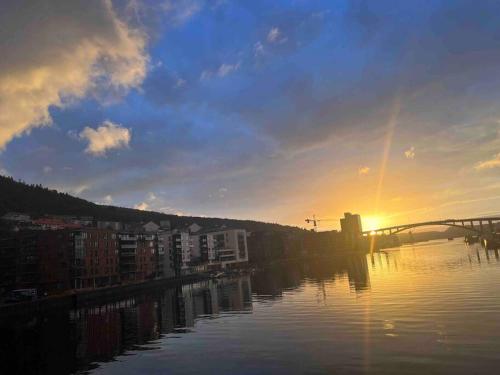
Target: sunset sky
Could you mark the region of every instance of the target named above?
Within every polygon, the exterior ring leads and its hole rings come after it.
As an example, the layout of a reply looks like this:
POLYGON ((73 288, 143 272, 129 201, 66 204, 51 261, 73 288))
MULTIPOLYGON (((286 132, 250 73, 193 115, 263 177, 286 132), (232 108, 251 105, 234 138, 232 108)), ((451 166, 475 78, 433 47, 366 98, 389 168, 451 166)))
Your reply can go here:
MULTIPOLYGON (((0 1, 0 173, 31 183, 39 183, 95 202, 179 214, 252 219, 304 226, 306 216, 338 219, 346 210, 363 215, 365 227, 427 220, 500 214, 500 1, 368 1, 256 0, 72 1, 0 1)), ((322 224, 321 229, 338 227, 336 221, 322 224)))

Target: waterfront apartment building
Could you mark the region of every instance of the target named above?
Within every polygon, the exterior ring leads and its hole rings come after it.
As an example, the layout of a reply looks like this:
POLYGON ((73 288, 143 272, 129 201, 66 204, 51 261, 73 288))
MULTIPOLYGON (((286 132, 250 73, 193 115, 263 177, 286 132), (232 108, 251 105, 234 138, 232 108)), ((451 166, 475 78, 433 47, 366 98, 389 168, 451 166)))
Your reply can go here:
POLYGON ((234 267, 248 262, 248 252, 246 231, 239 229, 223 229, 200 234, 196 236, 198 240, 201 260, 209 265, 210 268, 219 268, 234 267))
POLYGON ((180 275, 188 270, 192 259, 191 251, 193 244, 193 240, 190 236, 189 232, 184 230, 175 230, 170 233, 169 247, 169 251, 174 262, 174 267, 176 275, 180 275))
POLYGON ((211 269, 219 269, 229 267, 235 267, 248 262, 248 252, 246 234, 246 230, 236 229, 216 229, 203 231, 198 229, 194 234, 187 229, 164 232, 158 235, 162 238, 161 244, 170 261, 170 266, 177 275, 196 272, 211 269))
POLYGON ((5 234, 0 242, 0 262, 1 266, 0 283, 0 293, 17 288, 36 288, 45 293, 57 293, 69 289, 71 285, 70 279, 72 244, 71 232, 66 231, 18 231, 5 234))
MULTIPOLYGON (((175 277, 177 274, 176 257, 173 248, 173 237, 170 231, 169 230, 165 231, 158 231, 158 248, 159 260, 158 269, 160 277, 166 277, 164 278, 175 277)), ((180 268, 178 271, 180 272, 180 268)))
POLYGON ((76 289, 83 288, 92 288, 113 285, 120 282, 120 273, 119 254, 118 239, 115 232, 107 229, 87 228, 73 232, 74 244, 72 272, 72 287, 76 289))
POLYGON ((169 262, 165 263, 164 244, 159 245, 158 234, 154 233, 132 232, 118 234, 119 242, 119 259, 121 280, 125 282, 138 281, 142 281, 152 279, 159 277, 165 277, 165 268, 170 266, 169 262))
POLYGON ((158 246, 157 235, 148 233, 148 234, 143 233, 138 235, 137 248, 137 252, 136 256, 137 264, 136 280, 138 281, 154 279, 157 275, 158 269, 157 267, 158 263, 158 246))
POLYGON ((246 230, 221 228, 204 231, 198 226, 194 224, 182 229, 167 229, 170 225, 157 226, 152 222, 136 230, 124 231, 114 231, 111 227, 121 227, 120 223, 108 225, 112 222, 101 224, 101 228, 80 226, 74 229, 71 225, 60 230, 59 223, 51 222, 43 222, 50 225, 29 225, 25 227, 7 225, 1 228, 4 234, 0 241, 0 295, 17 288, 35 288, 44 293, 59 293, 69 289, 85 289, 137 282, 158 278, 167 278, 211 270, 237 267, 249 261, 246 230))

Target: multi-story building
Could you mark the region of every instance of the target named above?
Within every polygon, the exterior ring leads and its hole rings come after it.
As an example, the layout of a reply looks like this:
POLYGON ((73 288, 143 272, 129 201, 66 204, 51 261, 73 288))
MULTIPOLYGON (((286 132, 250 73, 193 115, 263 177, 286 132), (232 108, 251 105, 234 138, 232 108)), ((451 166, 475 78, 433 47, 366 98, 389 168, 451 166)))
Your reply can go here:
POLYGON ((2 292, 18 288, 36 288, 43 292, 52 293, 64 291, 71 287, 70 276, 72 248, 72 240, 70 231, 27 231, 12 232, 0 241, 0 262, 9 269, 2 268, 2 273, 0 277, 0 281, 2 292))
POLYGON ((118 233, 119 247, 119 255, 120 277, 122 282, 127 282, 136 280, 137 264, 136 255, 137 257, 137 244, 139 235, 135 233, 118 233))
POLYGON ((193 233, 191 229, 160 230, 153 232, 137 231, 119 232, 109 229, 87 227, 56 229, 49 225, 45 230, 38 227, 14 231, 5 229, 0 244, 0 294, 16 288, 36 288, 46 293, 59 292, 69 289, 94 288, 124 283, 142 281, 157 278, 166 278, 218 268, 235 267, 248 261, 247 243, 245 230, 231 229, 221 229, 209 231, 201 231, 198 226, 193 233))
POLYGON ((120 268, 121 278, 123 282, 138 281, 152 279, 161 275, 164 271, 159 269, 159 264, 162 263, 158 243, 158 238, 157 234, 151 233, 122 233, 118 235, 119 239, 119 246, 120 268))
POLYGON ((72 232, 68 230, 60 230, 56 231, 41 231, 36 234, 36 249, 38 260, 39 283, 38 285, 40 289, 49 293, 67 290, 71 288, 71 262, 73 255, 73 245, 72 232))
POLYGON ((198 236, 200 251, 200 255, 201 261, 206 263, 213 262, 217 260, 216 254, 214 246, 214 240, 213 236, 209 233, 203 233, 198 236))
POLYGON ((152 221, 151 221, 143 225, 142 226, 142 231, 149 233, 156 233, 160 228, 160 226, 154 222, 152 221))
POLYGON ((73 265, 72 280, 73 288, 91 288, 117 284, 120 280, 120 271, 118 239, 116 233, 110 230, 93 228, 86 228, 73 233, 74 243, 73 265))
POLYGON ((18 255, 19 251, 19 242, 13 232, 5 231, 0 231, 0 294, 8 290, 13 289, 16 283, 18 255))
POLYGON ((223 230, 213 231, 197 234, 199 245, 201 260, 211 266, 219 266, 222 268, 231 267, 248 262, 248 252, 246 231, 238 229, 225 229, 223 230))
POLYGON ((170 231, 158 231, 158 272, 160 277, 168 278, 176 276, 176 271, 175 258, 173 253, 172 238, 170 231))
POLYGON ((176 276, 186 272, 189 268, 191 260, 192 239, 188 231, 178 230, 171 231, 170 252, 174 261, 174 265, 176 273, 176 276))
POLYGON ((341 229, 343 236, 344 234, 344 239, 348 247, 357 247, 360 239, 362 235, 362 230, 361 217, 357 214, 345 213, 343 218, 340 219, 341 229))
POLYGON ((186 273, 195 272, 205 269, 210 269, 231 267, 235 267, 244 263, 248 262, 248 255, 246 235, 246 231, 237 229, 224 229, 205 231, 198 230, 194 233, 191 233, 187 230, 175 230, 161 234, 163 247, 168 250, 170 260, 176 275, 181 275, 186 273))
POLYGON ((187 230, 174 230, 169 232, 165 232, 161 235, 163 247, 168 250, 171 265, 175 272, 175 275, 180 275, 191 272, 197 272, 203 269, 208 269, 234 267, 248 262, 248 251, 246 231, 242 229, 223 229, 202 231, 198 229, 193 233, 187 230))
POLYGON ((147 280, 157 277, 158 267, 157 269, 158 261, 158 243, 156 234, 139 234, 137 243, 136 258, 137 267, 136 272, 136 280, 147 280))

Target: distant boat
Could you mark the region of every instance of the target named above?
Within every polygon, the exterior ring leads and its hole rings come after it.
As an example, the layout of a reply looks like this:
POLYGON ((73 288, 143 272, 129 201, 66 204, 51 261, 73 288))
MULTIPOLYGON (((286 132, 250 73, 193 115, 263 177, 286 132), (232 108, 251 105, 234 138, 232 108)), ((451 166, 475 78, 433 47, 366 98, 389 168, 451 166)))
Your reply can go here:
POLYGON ((449 237, 448 240, 448 241, 452 241, 455 239, 453 237, 449 237))

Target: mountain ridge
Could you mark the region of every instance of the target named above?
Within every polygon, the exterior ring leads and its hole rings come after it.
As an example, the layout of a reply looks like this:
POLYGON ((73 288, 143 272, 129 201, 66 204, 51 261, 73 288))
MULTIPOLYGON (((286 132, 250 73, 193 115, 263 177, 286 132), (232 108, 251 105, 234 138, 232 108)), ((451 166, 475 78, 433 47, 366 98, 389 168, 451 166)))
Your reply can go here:
POLYGON ((215 227, 223 225, 229 227, 245 229, 249 231, 263 231, 267 230, 280 231, 303 231, 303 229, 296 227, 250 220, 208 217, 186 216, 181 216, 153 211, 146 211, 130 208, 107 205, 101 205, 52 189, 46 188, 39 184, 28 184, 22 181, 16 181, 12 177, 0 176, 0 216, 8 212, 17 212, 29 214, 35 217, 40 217, 46 215, 60 215, 93 216, 96 220, 130 222, 140 222, 170 220, 173 227, 183 226, 195 222, 204 227, 215 227))

